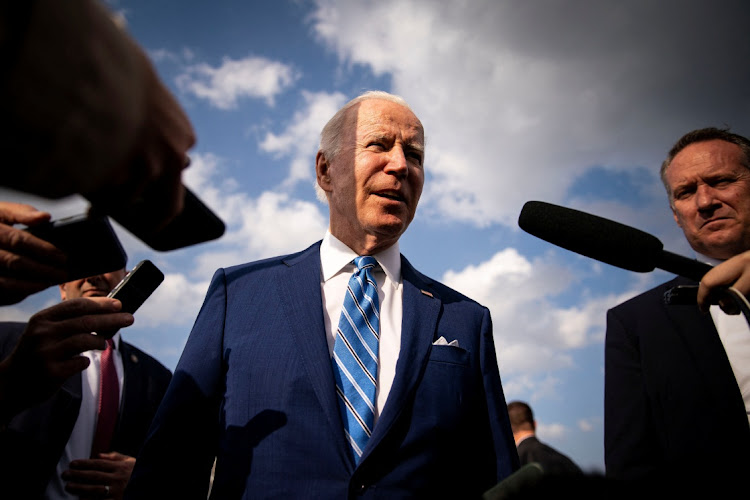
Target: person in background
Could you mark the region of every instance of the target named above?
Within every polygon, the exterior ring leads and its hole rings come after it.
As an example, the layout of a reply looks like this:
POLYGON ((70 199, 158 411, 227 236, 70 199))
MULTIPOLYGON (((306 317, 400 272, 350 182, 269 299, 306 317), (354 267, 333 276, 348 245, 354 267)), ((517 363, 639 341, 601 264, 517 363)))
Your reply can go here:
POLYGON ((746 316, 740 313, 730 287, 744 296, 750 288, 750 140, 726 129, 710 127, 689 131, 673 145, 660 169, 673 217, 700 260, 715 266, 698 283, 679 276, 608 310, 605 349, 605 460, 607 477, 642 485, 642 491, 688 495, 732 493, 732 488, 745 488, 745 476, 750 467, 750 335, 746 316), (680 285, 693 290, 692 298, 677 301, 673 290, 680 285))
POLYGON ((217 270, 127 487, 126 498, 142 500, 154 498, 206 499, 212 465, 217 460, 210 498, 474 498, 519 468, 497 363, 489 309, 418 272, 399 252, 399 239, 414 218, 424 181, 424 131, 420 121, 402 98, 374 90, 349 101, 324 127, 316 160, 317 184, 329 205, 329 228, 321 241, 298 253, 217 270))
POLYGON ((520 401, 511 401, 507 406, 511 426, 515 443, 518 451, 521 466, 534 462, 542 466, 544 474, 562 474, 579 475, 583 473, 580 467, 567 456, 538 439, 536 435, 536 422, 532 409, 527 403, 520 401))
POLYGON ((171 372, 151 356, 121 339, 119 329, 133 324, 133 315, 119 312, 121 302, 105 297, 126 275, 126 269, 69 282, 59 285, 62 302, 36 313, 27 323, 0 322, 0 457, 0 490, 4 498, 44 499, 103 498, 121 498, 151 421, 171 379, 171 372), (113 334, 111 340, 91 332, 113 334), (109 404, 110 414, 101 409, 109 404))

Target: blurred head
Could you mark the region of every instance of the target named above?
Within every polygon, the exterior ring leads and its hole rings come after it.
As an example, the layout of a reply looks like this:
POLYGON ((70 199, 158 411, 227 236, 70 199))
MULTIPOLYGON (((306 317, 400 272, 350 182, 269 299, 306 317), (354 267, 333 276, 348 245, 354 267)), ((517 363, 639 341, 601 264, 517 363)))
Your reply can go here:
POLYGON ((683 231, 688 242, 695 251, 712 258, 723 260, 750 249, 750 143, 748 139, 721 129, 707 128, 693 131, 680 138, 670 151, 661 168, 661 177, 667 191, 674 219, 683 231))
POLYGON ((62 301, 81 297, 104 297, 126 276, 127 272, 124 268, 120 270, 68 282, 59 285, 60 292, 62 301))
POLYGON ((511 401, 507 406, 511 427, 514 434, 520 431, 534 431, 536 426, 532 409, 527 403, 520 401, 511 401))
POLYGON ((361 255, 369 255, 387 248, 397 241, 413 219, 423 186, 424 133, 421 122, 401 98, 382 92, 368 92, 349 102, 327 123, 321 135, 320 149, 316 157, 316 176, 317 186, 329 205, 331 233, 361 255))

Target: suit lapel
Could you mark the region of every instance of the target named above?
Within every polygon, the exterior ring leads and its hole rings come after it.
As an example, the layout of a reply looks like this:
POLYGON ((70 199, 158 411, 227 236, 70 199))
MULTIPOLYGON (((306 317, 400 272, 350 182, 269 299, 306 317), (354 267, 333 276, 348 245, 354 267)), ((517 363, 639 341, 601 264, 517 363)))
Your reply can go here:
POLYGON ((279 281, 281 304, 287 317, 295 320, 289 322, 290 331, 295 338, 296 345, 311 384, 336 437, 342 444, 342 458, 347 452, 346 443, 337 400, 323 317, 321 287, 320 242, 301 254, 285 261, 287 269, 282 269, 283 277, 279 281))
MULTIPOLYGON (((676 333, 682 339, 694 362, 698 371, 706 381, 708 387, 712 387, 714 392, 718 391, 722 394, 715 394, 717 400, 728 402, 736 400, 741 401, 740 395, 732 369, 720 338, 710 314, 703 314, 697 307, 689 305, 687 306, 666 306, 667 314, 675 326, 676 333)), ((685 283, 678 280, 680 285, 685 283)))
POLYGON ((364 452, 363 459, 367 456, 372 448, 378 445, 391 429, 405 407, 405 403, 412 398, 420 377, 425 368, 435 332, 442 302, 428 280, 418 273, 402 255, 403 316, 402 320, 401 345, 392 386, 385 405, 364 452))
POLYGON ((120 339, 119 348, 123 365, 124 379, 125 380, 122 395, 122 399, 115 432, 112 445, 113 450, 124 436, 123 432, 128 429, 127 415, 130 413, 127 409, 132 405, 134 409, 138 407, 138 402, 143 400, 145 396, 136 392, 139 388, 144 386, 139 382, 142 375, 141 371, 133 368, 139 361, 127 343, 120 339))

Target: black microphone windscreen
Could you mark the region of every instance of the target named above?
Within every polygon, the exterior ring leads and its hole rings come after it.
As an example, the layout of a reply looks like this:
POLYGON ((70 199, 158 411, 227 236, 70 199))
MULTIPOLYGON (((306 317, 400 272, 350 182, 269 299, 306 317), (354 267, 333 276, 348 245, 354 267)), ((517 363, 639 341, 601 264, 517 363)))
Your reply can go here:
POLYGON ((663 252, 663 244, 659 239, 648 233, 614 221, 572 209, 538 201, 527 201, 523 207, 518 222, 521 228, 532 235, 566 249, 617 267, 636 272, 649 272, 654 270, 663 252))

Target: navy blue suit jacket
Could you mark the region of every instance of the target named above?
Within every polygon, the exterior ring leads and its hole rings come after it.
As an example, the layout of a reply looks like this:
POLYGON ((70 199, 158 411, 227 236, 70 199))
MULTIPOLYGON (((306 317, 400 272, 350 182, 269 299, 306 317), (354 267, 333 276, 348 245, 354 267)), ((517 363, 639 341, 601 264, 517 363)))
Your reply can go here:
POLYGON ((217 458, 211 498, 346 498, 357 495, 367 498, 476 498, 519 467, 500 381, 488 309, 419 273, 402 257, 403 295, 402 343, 392 389, 361 460, 356 466, 348 451, 336 396, 322 310, 319 242, 298 254, 217 270, 129 484, 125 498, 206 498, 212 462, 217 458), (432 345, 441 336, 458 342, 460 347, 432 345))
POLYGON ((742 479, 750 467, 750 428, 743 400, 726 354, 710 315, 701 313, 696 305, 666 305, 662 297, 668 289, 679 284, 697 284, 684 278, 677 278, 636 297, 608 311, 605 350, 605 458, 607 475, 621 479, 644 480, 672 477, 674 484, 684 484, 690 489, 703 479, 715 486, 732 479, 734 470, 743 470, 742 479))
MULTIPOLYGON (((49 399, 16 415, 5 429, 0 432, 0 497, 11 499, 27 499, 42 498, 48 482, 56 472, 56 468, 77 419, 81 402, 82 382, 80 373, 65 381, 62 387, 49 399)), ((154 358, 121 339, 120 346, 125 378, 121 406, 111 450, 135 457, 145 439, 152 419, 171 379, 172 373, 154 358)), ((9 355, 27 324, 10 322, 0 324, 0 360, 9 355)))

